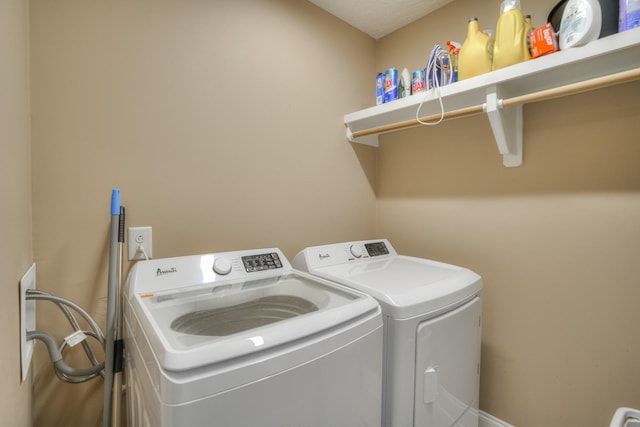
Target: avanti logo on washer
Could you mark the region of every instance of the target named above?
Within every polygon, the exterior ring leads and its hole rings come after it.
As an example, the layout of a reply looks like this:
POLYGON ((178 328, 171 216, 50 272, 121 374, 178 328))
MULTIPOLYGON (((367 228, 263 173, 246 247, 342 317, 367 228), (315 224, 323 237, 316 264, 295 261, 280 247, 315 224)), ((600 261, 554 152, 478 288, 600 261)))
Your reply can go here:
POLYGON ((171 273, 175 273, 179 270, 176 269, 178 268, 172 267, 171 268, 162 270, 164 269, 158 268, 156 271, 156 276, 160 276, 171 273))

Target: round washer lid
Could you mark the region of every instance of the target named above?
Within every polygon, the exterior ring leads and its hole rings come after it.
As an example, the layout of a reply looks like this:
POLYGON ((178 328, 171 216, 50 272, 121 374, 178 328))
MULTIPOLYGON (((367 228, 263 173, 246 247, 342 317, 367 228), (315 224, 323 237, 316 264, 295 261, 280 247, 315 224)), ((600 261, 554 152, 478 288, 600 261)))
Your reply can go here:
POLYGON ((469 269, 429 260, 400 255, 388 258, 360 263, 343 264, 315 269, 312 273, 343 284, 371 295, 379 301, 383 314, 398 319, 404 319, 437 311, 465 300, 480 292, 482 288, 481 277, 469 269))
POLYGON ((337 326, 354 322, 366 313, 374 313, 379 309, 376 301, 368 295, 350 290, 305 273, 293 272, 280 276, 266 277, 256 280, 226 282, 216 286, 199 286, 148 294, 137 294, 130 300, 141 321, 159 363, 166 369, 180 371, 236 358, 306 338, 337 326), (223 335, 202 335, 187 333, 175 327, 175 320, 191 313, 205 312, 218 308, 224 308, 231 311, 252 309, 246 303, 263 300, 273 296, 291 296, 299 298, 315 306, 314 310, 268 324, 262 323, 223 335))

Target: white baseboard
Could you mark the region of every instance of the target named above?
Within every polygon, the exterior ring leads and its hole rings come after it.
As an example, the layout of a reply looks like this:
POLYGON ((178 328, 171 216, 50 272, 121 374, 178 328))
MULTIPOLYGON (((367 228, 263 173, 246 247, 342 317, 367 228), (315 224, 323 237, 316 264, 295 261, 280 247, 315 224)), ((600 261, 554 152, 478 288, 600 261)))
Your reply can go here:
POLYGON ((489 414, 479 410, 479 427, 513 427, 512 425, 505 422, 489 414))

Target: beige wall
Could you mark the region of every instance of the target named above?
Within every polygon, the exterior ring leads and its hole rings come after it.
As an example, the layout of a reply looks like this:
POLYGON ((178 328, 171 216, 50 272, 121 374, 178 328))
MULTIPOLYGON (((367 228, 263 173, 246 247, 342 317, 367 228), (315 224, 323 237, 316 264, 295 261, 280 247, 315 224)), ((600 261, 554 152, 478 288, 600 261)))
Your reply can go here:
MULTIPOLYGON (((485 278, 484 327, 481 409, 519 426, 605 425, 617 405, 640 406, 640 345, 624 337, 636 335, 634 311, 640 292, 634 270, 640 238, 640 155, 637 104, 639 82, 525 107, 525 165, 514 170, 503 167, 485 117, 480 116, 448 122, 436 128, 414 129, 382 137, 379 150, 344 143, 343 114, 369 106, 373 99, 370 75, 390 67, 422 68, 433 44, 464 38, 468 16, 479 16, 482 29, 494 27, 500 1, 479 8, 473 0, 460 0, 377 42, 303 1, 136 1, 32 0, 30 9, 33 166, 33 237, 39 287, 77 302, 104 322, 110 193, 113 186, 121 188, 129 226, 153 225, 155 257, 277 245, 291 258, 302 246, 377 236, 388 237, 401 252, 461 264, 477 270, 485 278)), ((16 91, 9 105, 24 104, 23 112, 2 103, 2 132, 18 133, 9 155, 20 160, 0 172, 21 185, 2 188, 14 203, 2 204, 2 217, 17 224, 3 249, 2 272, 9 271, 6 302, 15 297, 17 281, 31 260, 29 209, 28 131, 25 81, 2 74, 0 82, 16 91)), ((36 425, 100 425, 103 386, 100 381, 78 386, 58 382, 42 349, 38 348, 35 368, 33 417, 36 425)), ((3 385, 3 410, 22 425, 28 417, 28 387, 3 385)), ((69 327, 51 307, 39 306, 38 323, 62 338, 69 327)), ((26 30, 25 2, 2 3, 18 33, 26 30)), ((526 2, 538 26, 556 1, 526 2)), ((17 305, 11 302, 5 310, 13 320, 2 334, 17 341, 17 305)), ((3 351, 4 365, 17 380, 17 354, 3 351)), ((24 39, 18 38, 16 64, 26 67, 24 39)), ((17 45, 2 38, 0 48, 13 50, 17 45)))
MULTIPOLYGON (((371 84, 365 77, 373 71, 375 41, 307 2, 293 0, 215 1, 152 0, 93 2, 82 0, 34 0, 31 5, 34 250, 39 266, 39 287, 76 301, 102 322, 104 318, 110 196, 112 187, 120 187, 129 226, 153 226, 154 257, 166 257, 228 250, 277 246, 290 258, 307 245, 368 237, 374 232, 375 208, 374 182, 375 149, 346 144, 342 114, 365 107, 370 100, 371 84)), ((97 425, 101 422, 102 381, 72 386, 56 380, 43 349, 39 348, 34 386, 34 417, 36 425, 59 424, 97 425)), ((69 329, 57 312, 39 306, 39 324, 62 337, 69 329)))
POLYGON ((0 329, 3 345, 0 354, 0 407, 1 425, 21 426, 31 424, 31 387, 33 367, 25 383, 21 383, 19 300, 19 281, 32 262, 31 203, 29 109, 28 0, 5 0, 0 3, 0 56, 2 63, 0 70, 0 220, 3 225, 0 247, 0 310, 2 317, 0 329))
MULTIPOLYGON (((377 186, 377 234, 389 238, 401 252, 467 266, 482 274, 485 284, 480 408, 517 426, 606 426, 618 406, 640 406, 640 342, 638 338, 637 303, 640 299, 640 282, 637 271, 640 236, 640 125, 638 110, 640 81, 615 87, 524 107, 524 165, 519 168, 504 168, 486 117, 478 116, 447 122, 436 128, 419 128, 382 136, 378 153, 377 186)), ((489 9, 471 0, 459 0, 439 11, 381 40, 377 45, 377 70, 407 66, 411 71, 421 67, 433 44, 464 38, 467 17, 479 15, 481 28, 494 28, 498 16, 499 0, 489 9)), ((556 0, 539 2, 522 1, 540 26, 556 0)))

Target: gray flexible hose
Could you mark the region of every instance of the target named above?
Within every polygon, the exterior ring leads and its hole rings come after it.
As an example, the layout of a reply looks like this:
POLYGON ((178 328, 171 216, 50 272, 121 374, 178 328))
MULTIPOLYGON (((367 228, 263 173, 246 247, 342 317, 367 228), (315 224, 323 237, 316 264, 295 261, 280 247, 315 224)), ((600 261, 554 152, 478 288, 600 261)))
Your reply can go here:
POLYGON ((62 353, 58 350, 56 341, 50 334, 40 331, 27 331, 27 340, 31 340, 36 339, 42 341, 46 346, 51 360, 56 368, 65 374, 71 376, 83 376, 92 375, 97 373, 104 368, 104 363, 85 369, 77 369, 69 367, 62 359, 62 353))
MULTIPOLYGON (((68 300, 58 297, 48 298, 48 300, 55 304, 63 313, 76 332, 81 331, 87 335, 96 339, 104 349, 104 341, 101 330, 94 328, 98 325, 92 325, 93 332, 83 331, 82 330, 75 317, 67 306, 68 300), (56 300, 59 299, 64 300, 64 302, 56 300)), ((88 358, 92 365, 96 365, 99 363, 87 341, 83 340, 81 344, 88 358)), ((96 376, 93 376, 86 378, 73 378, 67 377, 56 371, 59 378, 64 381, 75 383, 83 382, 96 376)), ((43 291, 33 289, 28 291, 28 293, 50 296, 51 295, 43 291)), ((87 322, 91 323, 92 318, 86 313, 80 313, 87 322)), ((66 345, 66 341, 63 341, 59 347, 60 352, 63 352, 66 345)))
POLYGON ((69 300, 56 296, 39 291, 32 291, 27 291, 26 300, 34 299, 41 300, 46 300, 60 304, 63 304, 69 306, 75 310, 86 320, 97 335, 101 338, 100 341, 104 341, 104 336, 100 328, 95 321, 83 308, 69 300))
MULTIPOLYGON (((58 370, 54 370, 59 379, 66 382, 74 384, 85 382, 90 380, 98 376, 103 376, 104 374, 103 370, 91 375, 80 377, 74 377, 66 375, 58 370)), ((85 353, 93 366, 97 366, 100 364, 95 357, 89 345, 85 339, 81 343, 85 349, 85 353), (89 349, 87 353, 87 348, 89 349)), ((94 332, 86 330, 83 330, 82 333, 89 337, 99 340, 98 336, 94 332)), ((58 348, 62 354, 69 343, 64 339, 58 348)), ((100 343, 104 346, 103 342, 100 343)))
MULTIPOLYGON (((69 300, 61 297, 55 296, 43 291, 37 290, 27 290, 26 300, 43 300, 55 303, 65 315, 75 331, 80 331, 89 336, 96 339, 104 349, 105 341, 104 336, 100 328, 94 320, 83 308, 69 300), (72 313, 70 312, 69 307, 73 309, 83 317, 94 331, 81 331, 80 327, 72 313)), ((67 366, 66 372, 58 369, 54 369, 56 374, 60 380, 71 383, 81 383, 92 379, 99 375, 103 375, 103 369, 98 369, 97 371, 85 376, 78 376, 77 373, 82 371, 67 366), (76 372, 70 376, 69 372, 76 372)), ((100 366, 100 365, 85 339, 82 343, 82 345, 89 360, 94 367, 100 366)), ((57 348, 57 352, 61 355, 66 345, 66 341, 63 341, 61 345, 57 348)), ((52 357, 53 364, 56 366, 56 360, 52 357)), ((105 366, 103 362, 101 366, 105 366)))

